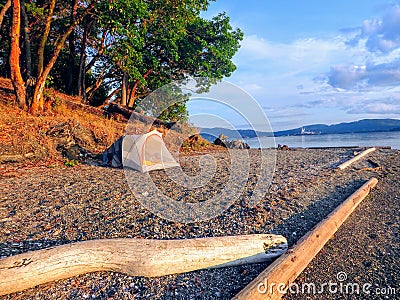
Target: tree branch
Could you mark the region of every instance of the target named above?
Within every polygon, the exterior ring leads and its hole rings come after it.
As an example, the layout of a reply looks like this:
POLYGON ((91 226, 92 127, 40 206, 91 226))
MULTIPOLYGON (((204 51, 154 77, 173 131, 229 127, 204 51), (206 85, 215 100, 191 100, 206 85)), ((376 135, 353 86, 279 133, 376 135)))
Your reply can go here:
POLYGON ((8 0, 3 7, 0 12, 0 27, 1 27, 3 20, 4 17, 6 13, 11 6, 11 0, 8 0))

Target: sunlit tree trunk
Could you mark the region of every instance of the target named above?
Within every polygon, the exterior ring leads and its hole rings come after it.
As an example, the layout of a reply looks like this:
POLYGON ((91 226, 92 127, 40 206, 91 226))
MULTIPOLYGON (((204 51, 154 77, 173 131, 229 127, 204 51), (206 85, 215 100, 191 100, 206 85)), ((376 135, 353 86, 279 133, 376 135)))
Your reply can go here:
MULTIPOLYGON (((130 108, 133 108, 135 104, 136 99, 138 98, 137 94, 137 90, 140 83, 139 81, 136 81, 130 90, 128 100, 128 105, 126 105, 130 108)), ((153 72, 153 68, 152 68, 148 70, 143 76, 144 79, 147 79, 149 75, 153 72)))
MULTIPOLYGON (((55 43, 54 51, 47 65, 42 71, 38 77, 33 96, 31 107, 31 113, 35 113, 38 111, 42 111, 44 106, 43 92, 45 87, 46 80, 58 57, 66 41, 66 40, 75 28, 78 23, 82 22, 83 18, 94 8, 96 2, 92 2, 80 17, 76 19, 74 23, 70 25, 68 29, 62 36, 58 37, 55 43)), ((78 4, 75 2, 75 6, 78 4)))
POLYGON ((138 87, 139 81, 136 81, 130 89, 129 94, 128 105, 126 105, 130 108, 133 108, 134 104, 135 104, 137 87, 138 87))
POLYGON ((31 107, 31 111, 34 115, 38 111, 42 111, 44 106, 43 92, 45 87, 46 81, 47 78, 56 61, 63 46, 67 38, 72 31, 74 27, 71 26, 68 31, 64 34, 56 45, 54 52, 50 60, 38 78, 36 84, 32 101, 31 107))
POLYGON ((121 92, 121 106, 127 106, 128 87, 127 76, 126 71, 125 73, 124 71, 122 79, 121 92))
POLYGON ((21 54, 19 41, 20 37, 21 17, 20 13, 21 9, 21 4, 19 0, 12 0, 13 10, 12 18, 11 35, 11 47, 9 59, 11 72, 11 79, 14 89, 18 105, 22 108, 26 109, 26 92, 25 83, 22 77, 20 66, 20 54, 21 54))

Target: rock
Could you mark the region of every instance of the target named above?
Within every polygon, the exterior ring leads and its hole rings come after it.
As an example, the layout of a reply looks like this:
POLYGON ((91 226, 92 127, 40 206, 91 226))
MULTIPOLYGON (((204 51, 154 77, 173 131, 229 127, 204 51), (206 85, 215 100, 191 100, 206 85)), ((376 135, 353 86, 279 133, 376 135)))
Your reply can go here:
POLYGON ((250 146, 246 143, 240 140, 236 140, 230 141, 227 140, 227 136, 220 134, 219 136, 214 142, 215 145, 219 145, 230 149, 250 149, 250 146))
POLYGON ((83 126, 79 123, 76 123, 72 129, 71 131, 73 138, 75 141, 75 143, 82 147, 83 147, 95 144, 99 141, 98 140, 95 136, 93 132, 89 129, 83 126))
POLYGON ((85 157, 86 157, 87 153, 86 150, 79 146, 79 145, 76 144, 66 149, 63 149, 62 152, 63 156, 67 158, 69 159, 67 160, 80 160, 85 157))
POLYGON ((284 145, 278 144, 278 150, 290 150, 290 148, 286 145, 284 145))
POLYGON ((98 141, 93 132, 89 129, 78 123, 72 126, 66 122, 62 122, 51 127, 45 134, 52 139, 55 146, 56 150, 62 152, 63 156, 67 157, 70 160, 80 160, 85 157, 86 157, 88 153, 84 148, 98 143, 98 141))
POLYGON ((214 143, 213 141, 214 145, 216 145, 221 146, 227 148, 226 141, 219 139, 221 138, 216 138, 218 139, 215 139, 214 143))
POLYGON ((47 136, 51 137, 55 145, 55 148, 58 150, 66 149, 70 147, 75 144, 75 141, 72 134, 72 130, 71 126, 67 123, 63 122, 51 127, 46 133, 47 136))

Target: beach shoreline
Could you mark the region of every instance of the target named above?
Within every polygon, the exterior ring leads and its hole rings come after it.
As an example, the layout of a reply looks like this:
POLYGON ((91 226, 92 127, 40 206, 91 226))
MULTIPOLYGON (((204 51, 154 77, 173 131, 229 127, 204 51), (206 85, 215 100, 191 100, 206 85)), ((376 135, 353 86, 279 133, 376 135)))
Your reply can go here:
MULTIPOLYGON (((263 154, 270 160, 276 155, 275 172, 267 192, 256 206, 250 207, 247 202, 259 175, 257 160, 260 156, 260 150, 250 149, 250 173, 243 191, 236 201, 223 213, 209 220, 183 224, 163 219, 151 213, 136 200, 126 181, 123 170, 83 164, 73 168, 50 168, 46 166, 9 170, 1 175, 0 194, 2 201, 0 216, 0 256, 4 257, 24 252, 77 241, 104 238, 141 238, 174 239, 259 233, 276 233, 287 237, 289 245, 293 244, 371 177, 379 178, 378 187, 353 214, 352 219, 344 224, 344 232, 336 234, 339 238, 354 229, 350 224, 360 218, 367 224, 364 210, 369 212, 370 220, 382 218, 382 213, 391 214, 383 227, 369 228, 363 225, 359 242, 378 243, 369 255, 358 243, 358 234, 352 237, 355 256, 353 265, 366 267, 364 262, 377 268, 376 279, 373 271, 367 279, 360 276, 360 282, 364 280, 377 281, 398 286, 400 272, 398 265, 393 265, 400 252, 395 236, 390 240, 388 235, 372 239, 367 236, 389 228, 398 233, 399 219, 398 210, 388 211, 399 207, 398 191, 400 187, 396 180, 399 176, 400 168, 399 150, 380 149, 368 155, 368 159, 378 164, 380 168, 372 168, 365 158, 344 171, 335 170, 336 165, 354 156, 353 149, 339 148, 334 149, 300 149, 284 151, 264 150, 263 154), (381 256, 374 257, 374 250, 382 251, 383 241, 392 250, 390 259, 380 262, 381 256), (387 274, 381 270, 390 270, 387 274)), ((113 272, 102 272, 83 275, 47 284, 9 295, 3 298, 38 299, 107 298, 124 299, 229 299, 242 289, 266 267, 267 263, 210 270, 203 270, 182 274, 151 278, 133 277, 113 272)), ((218 174, 206 189, 218 191, 229 176, 228 151, 217 151, 211 153, 218 165, 218 174)), ((321 254, 332 253, 323 260, 316 260, 316 266, 321 270, 331 259, 343 271, 348 261, 336 252, 343 249, 345 241, 335 239, 327 246, 330 250, 321 254)), ((151 176, 163 192, 176 196, 182 192, 165 185, 165 171, 156 171, 151 176)), ((199 156, 186 156, 181 162, 189 175, 196 175, 199 170, 199 156)), ((319 273, 312 267, 306 269, 299 281, 315 280, 319 273)), ((184 201, 198 201, 205 191, 200 189, 188 194, 184 201)), ((328 269, 323 278, 333 276, 328 269)))

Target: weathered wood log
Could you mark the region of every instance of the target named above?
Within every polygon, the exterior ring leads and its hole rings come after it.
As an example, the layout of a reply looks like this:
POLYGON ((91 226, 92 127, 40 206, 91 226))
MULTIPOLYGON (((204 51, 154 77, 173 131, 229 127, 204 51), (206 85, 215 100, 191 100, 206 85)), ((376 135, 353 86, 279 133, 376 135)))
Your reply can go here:
POLYGON ((349 160, 343 163, 338 166, 338 169, 343 170, 349 166, 356 161, 360 159, 370 153, 376 150, 376 148, 374 147, 372 148, 367 149, 360 153, 356 156, 349 160))
POLYGON ((179 124, 176 123, 178 122, 165 122, 157 118, 151 116, 147 116, 139 113, 131 109, 122 106, 116 103, 109 103, 107 108, 105 109, 104 110, 106 114, 119 114, 121 115, 128 120, 130 119, 134 119, 139 121, 142 122, 147 125, 151 124, 156 127, 162 127, 167 129, 171 129, 173 126, 175 131, 180 131, 179 124))
POLYGON ((351 149, 360 148, 360 146, 355 146, 355 145, 353 146, 332 146, 316 147, 307 147, 307 149, 323 150, 326 149, 351 149))
POLYGON ((264 300, 269 299, 280 299, 289 287, 317 254, 359 204, 368 194, 371 189, 379 182, 376 178, 372 178, 348 198, 323 220, 304 236, 290 249, 276 260, 269 266, 255 279, 232 299, 264 300))
MULTIPOLYGON (((115 103, 110 103, 106 106, 108 106, 105 110, 105 112, 112 115, 113 114, 119 114, 121 115, 128 120, 129 120, 130 117, 133 111, 127 108, 121 106, 115 103)), ((140 121, 145 122, 143 123, 148 123, 146 119, 137 119, 140 121)))
POLYGON ((249 235, 173 240, 129 239, 111 239, 84 241, 21 254, 5 258, 0 260, 0 296, 23 290, 40 284, 70 277, 81 274, 98 271, 114 271, 128 274, 132 276, 143 276, 152 277, 192 271, 199 269, 230 266, 265 261, 280 255, 287 250, 287 241, 283 236, 268 234, 258 234, 256 235, 249 235))

